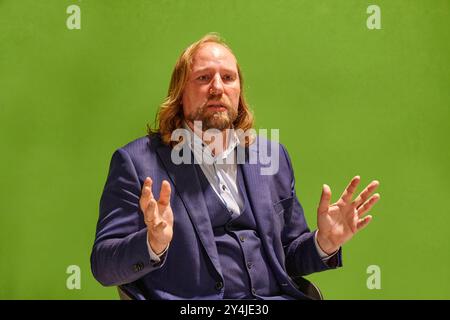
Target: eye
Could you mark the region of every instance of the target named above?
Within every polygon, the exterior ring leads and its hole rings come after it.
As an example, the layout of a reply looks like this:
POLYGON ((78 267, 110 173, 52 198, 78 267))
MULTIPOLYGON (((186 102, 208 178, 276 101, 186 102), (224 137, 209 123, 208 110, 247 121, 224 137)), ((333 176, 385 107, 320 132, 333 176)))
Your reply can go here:
POLYGON ((223 76, 223 80, 226 81, 233 81, 235 79, 233 75, 227 74, 223 76))
POLYGON ((198 77, 197 76, 197 80, 202 81, 209 81, 209 79, 210 79, 208 75, 202 75, 198 77))

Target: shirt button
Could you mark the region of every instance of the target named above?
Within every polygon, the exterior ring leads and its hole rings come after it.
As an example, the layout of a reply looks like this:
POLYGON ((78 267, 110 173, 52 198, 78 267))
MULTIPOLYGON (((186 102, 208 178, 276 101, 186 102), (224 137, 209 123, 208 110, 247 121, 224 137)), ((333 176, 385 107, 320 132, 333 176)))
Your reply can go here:
POLYGON ((242 234, 239 238, 241 242, 244 242, 245 240, 245 238, 242 234))
POLYGON ((223 282, 219 281, 217 282, 216 282, 215 286, 216 290, 221 290, 223 287, 223 282))
POLYGON ((247 262, 247 268, 250 269, 251 269, 253 265, 252 262, 247 262))
POLYGON ((139 262, 133 265, 133 270, 136 272, 140 272, 144 267, 143 263, 141 262, 139 262))
POLYGON ((222 185, 222 190, 225 191, 226 190, 226 186, 224 185, 222 185))
POLYGON ((256 291, 253 287, 251 290, 253 295, 256 295, 256 291))

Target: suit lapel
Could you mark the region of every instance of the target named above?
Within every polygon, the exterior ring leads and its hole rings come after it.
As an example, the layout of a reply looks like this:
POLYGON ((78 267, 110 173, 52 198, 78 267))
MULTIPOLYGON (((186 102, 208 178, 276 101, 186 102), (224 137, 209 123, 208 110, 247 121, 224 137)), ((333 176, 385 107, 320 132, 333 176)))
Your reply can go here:
MULTIPOLYGON (((260 235, 261 242, 274 269, 272 270, 280 270, 274 274, 278 277, 282 275, 283 277, 278 279, 280 283, 286 283, 284 268, 281 263, 282 257, 278 256, 273 244, 274 232, 273 224, 274 222, 274 213, 273 204, 270 195, 271 193, 269 180, 269 176, 261 174, 261 164, 257 160, 255 164, 249 163, 248 158, 242 166, 243 177, 246 184, 247 196, 249 200, 260 235)), ((249 153, 253 153, 254 159, 258 159, 258 152, 254 143, 249 149, 249 153)))
MULTIPOLYGON (((271 248, 267 248, 272 250, 273 229, 271 225, 273 219, 273 215, 272 211, 273 205, 271 201, 269 185, 268 181, 268 176, 261 175, 261 166, 258 161, 254 164, 250 164, 248 158, 242 166, 242 171, 246 185, 247 195, 255 217, 258 228, 261 232, 261 239, 271 248)), ((248 151, 257 159, 257 150, 251 146, 248 151)))
POLYGON ((219 274, 222 274, 216 245, 207 208, 196 172, 194 164, 183 164, 177 165, 172 162, 171 157, 171 148, 161 143, 157 150, 158 155, 166 169, 172 182, 175 187, 175 192, 180 196, 199 238, 208 255, 219 274))

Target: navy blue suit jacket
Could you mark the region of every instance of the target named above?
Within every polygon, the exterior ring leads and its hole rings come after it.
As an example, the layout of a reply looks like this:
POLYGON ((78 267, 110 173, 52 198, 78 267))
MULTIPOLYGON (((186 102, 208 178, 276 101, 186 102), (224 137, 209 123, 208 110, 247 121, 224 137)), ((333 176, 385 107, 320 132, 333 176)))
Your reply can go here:
MULTIPOLYGON (((162 143, 159 135, 138 139, 117 150, 112 157, 108 176, 100 202, 100 211, 95 240, 91 256, 91 268, 96 279, 105 286, 121 285, 138 298, 163 299, 219 299, 223 297, 222 272, 226 272, 226 266, 221 266, 207 209, 194 164, 174 164, 171 160, 171 147, 162 143), (174 215, 174 229, 173 238, 165 257, 160 264, 152 262, 147 247, 147 229, 138 203, 145 177, 151 177, 153 181, 153 194, 157 200, 163 179, 169 181, 172 188, 171 205, 174 215)), ((319 256, 314 243, 314 232, 309 231, 302 208, 295 194, 293 170, 286 149, 279 144, 279 172, 274 175, 260 175, 261 164, 242 163, 243 176, 263 247, 266 251, 270 265, 284 293, 295 298, 305 298, 290 278, 330 269, 319 256)), ((334 268, 341 265, 341 251, 335 258, 334 268)), ((246 149, 247 153, 258 152, 255 144, 246 149)))

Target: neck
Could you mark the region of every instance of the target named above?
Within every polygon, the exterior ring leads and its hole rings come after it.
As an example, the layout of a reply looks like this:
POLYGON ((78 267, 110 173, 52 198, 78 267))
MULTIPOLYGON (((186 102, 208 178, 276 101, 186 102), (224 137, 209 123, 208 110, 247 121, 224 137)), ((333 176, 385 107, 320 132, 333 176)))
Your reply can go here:
POLYGON ((200 130, 200 128, 195 127, 192 121, 185 121, 189 127, 197 136, 201 138, 204 143, 209 146, 213 143, 211 151, 212 151, 213 155, 220 154, 228 147, 229 139, 229 128, 220 131, 216 133, 211 133, 209 130, 206 135, 204 131, 200 130), (219 143, 215 142, 219 140, 219 143))

